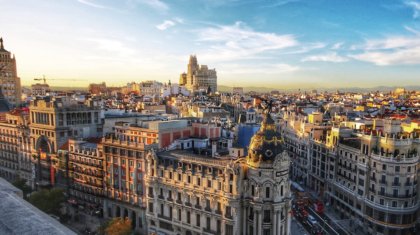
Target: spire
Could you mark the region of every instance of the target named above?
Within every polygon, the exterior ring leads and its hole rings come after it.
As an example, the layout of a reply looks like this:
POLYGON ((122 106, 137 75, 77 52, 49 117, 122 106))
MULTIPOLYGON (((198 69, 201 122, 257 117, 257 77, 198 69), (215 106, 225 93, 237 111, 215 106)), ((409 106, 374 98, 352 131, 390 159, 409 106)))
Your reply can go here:
POLYGON ((1 38, 0 36, 0 49, 4 49, 3 40, 2 36, 1 38))

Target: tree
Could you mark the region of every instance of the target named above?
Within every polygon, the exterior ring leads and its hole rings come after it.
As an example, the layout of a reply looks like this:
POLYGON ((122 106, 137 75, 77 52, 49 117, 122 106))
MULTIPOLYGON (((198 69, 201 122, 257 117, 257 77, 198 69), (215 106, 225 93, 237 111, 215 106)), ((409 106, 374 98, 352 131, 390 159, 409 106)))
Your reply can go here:
POLYGON ((53 214, 59 216, 60 216, 61 212, 60 214, 61 205, 65 200, 64 190, 55 188, 56 189, 47 190, 43 190, 36 192, 32 193, 28 201, 35 206, 41 210, 48 214, 53 214))
POLYGON ((117 217, 110 220, 102 226, 100 228, 100 234, 111 235, 129 235, 133 233, 132 229, 131 220, 128 218, 123 218, 117 217))
POLYGON ((13 181, 13 185, 19 189, 22 190, 23 195, 24 199, 27 199, 27 194, 31 193, 32 190, 31 189, 26 183, 27 181, 24 179, 17 179, 14 183, 13 181))

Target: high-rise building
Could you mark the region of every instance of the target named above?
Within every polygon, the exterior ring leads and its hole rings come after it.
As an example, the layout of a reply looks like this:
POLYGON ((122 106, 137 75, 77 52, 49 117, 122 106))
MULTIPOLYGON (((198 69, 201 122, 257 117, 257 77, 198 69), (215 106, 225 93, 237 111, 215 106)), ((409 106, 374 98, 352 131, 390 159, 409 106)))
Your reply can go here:
POLYGON ((16 63, 16 59, 14 55, 13 55, 8 51, 4 48, 3 40, 4 39, 0 38, 0 88, 4 96, 10 105, 15 107, 21 103, 21 84, 20 79, 17 75, 16 63))
POLYGON ((180 76, 180 85, 186 86, 188 90, 192 92, 201 90, 215 92, 217 91, 217 73, 215 69, 208 69, 208 65, 199 65, 197 61, 197 57, 195 55, 191 55, 189 61, 187 68, 187 73, 182 73, 180 76))

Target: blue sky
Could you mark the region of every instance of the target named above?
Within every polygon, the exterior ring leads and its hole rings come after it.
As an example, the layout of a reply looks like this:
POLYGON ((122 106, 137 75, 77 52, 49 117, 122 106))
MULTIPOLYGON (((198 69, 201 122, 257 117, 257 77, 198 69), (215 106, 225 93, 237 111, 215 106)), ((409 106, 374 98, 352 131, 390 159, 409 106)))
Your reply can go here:
POLYGON ((206 64, 218 71, 219 84, 234 86, 261 86, 277 88, 369 87, 380 85, 418 85, 420 81, 420 0, 390 0, 386 1, 326 0, 311 1, 307 0, 121 0, 0 0, 0 34, 4 39, 6 49, 15 53, 18 61, 18 72, 24 84, 31 84, 34 77, 45 75, 50 78, 72 78, 85 80, 77 82, 51 81, 51 85, 66 85, 85 86, 90 82, 104 81, 111 85, 122 85, 130 81, 153 80, 177 82, 180 73, 184 71, 190 54, 197 54, 199 64, 206 64))

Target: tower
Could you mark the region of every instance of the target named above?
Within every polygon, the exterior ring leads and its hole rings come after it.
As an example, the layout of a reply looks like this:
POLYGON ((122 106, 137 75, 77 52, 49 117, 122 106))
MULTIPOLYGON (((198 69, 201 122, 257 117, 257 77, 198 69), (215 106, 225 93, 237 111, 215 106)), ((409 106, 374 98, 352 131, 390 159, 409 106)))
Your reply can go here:
POLYGON ((291 198, 289 178, 289 173, 290 159, 284 147, 284 143, 280 133, 276 131, 275 123, 267 109, 263 121, 260 128, 252 138, 246 160, 246 165, 245 200, 243 206, 243 212, 244 225, 243 230, 244 234, 265 234, 286 235, 290 234, 290 227, 291 217, 289 212, 291 207, 291 198))
POLYGON ((17 75, 16 63, 16 59, 14 55, 13 55, 8 51, 4 48, 3 38, 0 38, 0 87, 2 91, 5 98, 11 106, 18 106, 21 102, 21 84, 20 79, 17 75))

